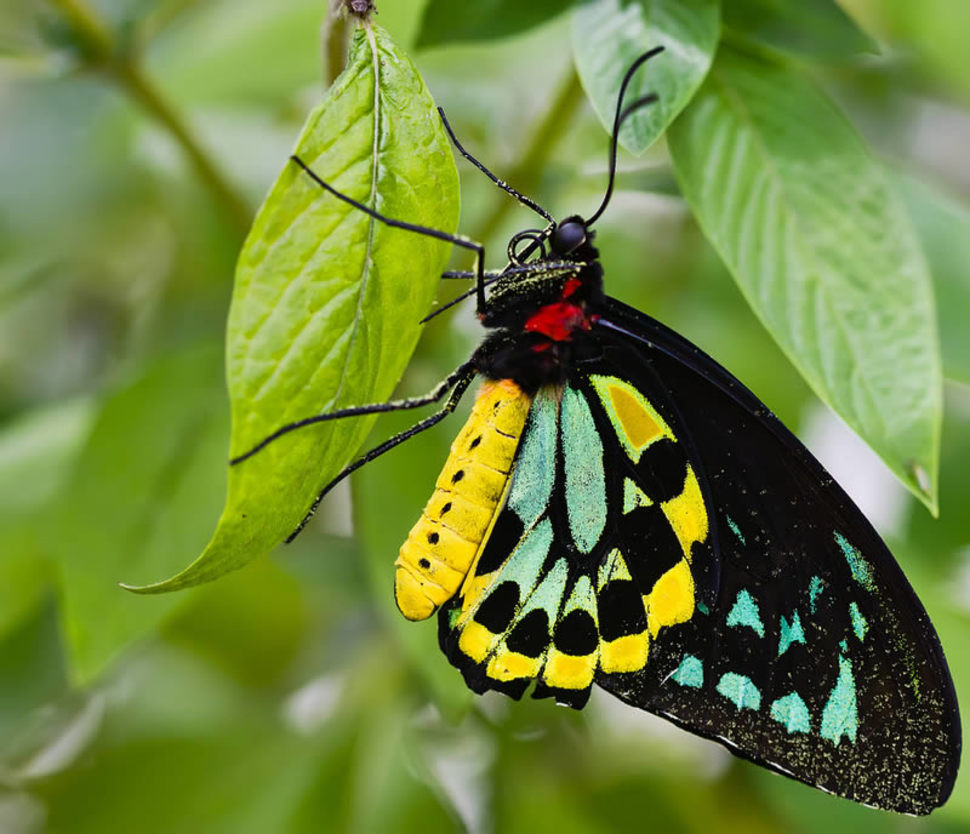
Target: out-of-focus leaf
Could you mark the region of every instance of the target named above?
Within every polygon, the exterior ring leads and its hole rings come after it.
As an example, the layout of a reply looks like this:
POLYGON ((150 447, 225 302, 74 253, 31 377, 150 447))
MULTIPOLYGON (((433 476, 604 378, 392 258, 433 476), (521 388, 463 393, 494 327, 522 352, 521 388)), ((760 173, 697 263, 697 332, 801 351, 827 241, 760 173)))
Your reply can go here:
POLYGON ((300 648, 309 620, 305 599, 295 580, 285 574, 273 560, 266 559, 255 562, 249 570, 236 573, 217 585, 205 588, 193 604, 166 625, 164 633, 168 640, 205 656, 217 667, 228 671, 245 684, 266 689, 277 686, 289 671, 300 648))
MULTIPOLYGON (((390 228, 322 190, 293 162, 280 176, 259 213, 239 259, 227 338, 228 374, 233 419, 232 456, 240 456, 283 425, 337 408, 387 400, 413 351, 449 248, 444 242, 403 230, 390 228)), ((338 190, 393 218, 449 231, 458 225, 457 171, 438 114, 416 70, 379 28, 358 30, 347 69, 309 119, 295 149, 302 160, 338 190)), ((372 426, 373 417, 328 422, 287 434, 230 470, 228 499, 217 530, 201 557, 174 578, 132 590, 148 593, 169 591, 211 580, 271 550, 296 528, 322 487, 348 463, 372 426)))
POLYGON ((742 35, 788 52, 816 58, 845 58, 865 52, 878 52, 877 45, 834 0, 799 0, 793 3, 786 0, 725 0, 723 11, 724 24, 742 35))
MULTIPOLYGON (((253 834, 282 830, 280 823, 297 803, 312 770, 313 754, 280 729, 248 723, 239 724, 235 732, 190 738, 158 736, 100 750, 93 765, 74 769, 37 785, 34 790, 48 801, 47 831, 100 834, 114 825, 110 821, 127 820, 143 834, 179 831, 204 831, 208 834, 253 834)), ((318 830, 328 830, 322 818, 318 830)))
POLYGON ((913 222, 920 236, 933 278, 943 354, 944 372, 948 378, 970 385, 970 324, 967 320, 967 306, 970 299, 970 208, 943 192, 912 177, 899 177, 898 183, 913 222))
POLYGON ((669 133, 670 148, 682 189, 702 226, 759 317, 815 391, 871 445, 910 490, 935 512, 942 397, 942 374, 930 280, 918 241, 903 207, 881 167, 870 156, 858 136, 829 100, 805 78, 771 63, 722 49, 709 80, 669 133))
POLYGON ((286 3, 202 3, 190 14, 183 14, 177 25, 171 27, 153 43, 152 51, 159 78, 170 97, 183 105, 218 102, 218 106, 256 104, 277 108, 296 89, 320 79, 320 24, 323 7, 317 0, 290 0, 286 3))
POLYGON ((876 6, 878 13, 886 18, 886 23, 892 35, 905 43, 914 45, 919 52, 924 64, 936 76, 961 93, 965 101, 970 99, 970 63, 967 56, 966 34, 970 29, 970 5, 962 0, 921 0, 917 3, 910 0, 882 0, 876 6))
POLYGON ((562 13, 571 4, 562 0, 534 0, 530 3, 517 0, 478 0, 458 6, 448 0, 430 0, 425 10, 417 43, 417 47, 428 47, 450 42, 488 40, 506 37, 534 27, 562 13))
POLYGON ((720 33, 720 0, 589 0, 578 5, 573 13, 573 43, 576 62, 582 83, 606 129, 612 131, 621 81, 633 61, 652 48, 664 46, 666 51, 653 58, 636 73, 629 86, 625 101, 628 105, 650 92, 659 96, 656 102, 640 109, 628 118, 620 132, 620 142, 631 152, 642 153, 661 135, 694 95, 709 70, 720 33))
POLYGON ((45 526, 52 498, 58 493, 69 473, 73 461, 88 435, 95 412, 95 405, 90 399, 78 399, 27 413, 4 427, 0 437, 0 637, 38 604, 48 587, 50 569, 37 539, 37 525, 45 526))
POLYGON ((123 649, 152 632, 186 598, 138 599, 118 589, 118 580, 148 578, 174 570, 185 556, 203 545, 225 490, 225 451, 227 439, 219 349, 214 345, 206 345, 160 361, 129 387, 108 398, 50 520, 46 540, 61 569, 62 625, 73 680, 86 683, 98 675, 123 649))

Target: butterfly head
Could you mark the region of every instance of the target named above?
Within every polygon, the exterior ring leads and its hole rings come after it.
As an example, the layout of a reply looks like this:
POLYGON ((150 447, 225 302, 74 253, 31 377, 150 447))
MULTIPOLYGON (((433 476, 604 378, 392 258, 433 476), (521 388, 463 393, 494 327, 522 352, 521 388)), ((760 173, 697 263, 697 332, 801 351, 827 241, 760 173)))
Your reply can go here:
POLYGON ((577 215, 566 218, 553 228, 549 237, 550 248, 553 255, 565 259, 573 260, 574 253, 578 253, 589 241, 592 233, 588 229, 586 222, 577 215))

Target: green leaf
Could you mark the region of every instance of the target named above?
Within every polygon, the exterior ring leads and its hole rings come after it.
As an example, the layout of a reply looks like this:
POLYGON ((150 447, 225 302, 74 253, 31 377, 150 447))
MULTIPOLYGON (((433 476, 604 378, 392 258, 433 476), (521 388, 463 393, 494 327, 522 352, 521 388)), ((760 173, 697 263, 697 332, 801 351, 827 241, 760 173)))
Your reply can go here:
POLYGON ((897 182, 927 256, 933 278, 942 346, 944 370, 947 378, 970 385, 970 328, 967 321, 968 302, 970 298, 970 208, 942 191, 910 177, 900 176, 897 182))
POLYGON ((784 51, 816 58, 844 58, 867 52, 878 53, 878 46, 842 9, 834 0, 800 0, 794 3, 789 0, 724 0, 723 15, 725 25, 742 35, 784 51))
POLYGON ((869 9, 883 19, 892 36, 917 51, 921 67, 947 84, 965 102, 970 100, 970 62, 967 57, 966 34, 970 29, 970 5, 962 0, 883 0, 869 9))
POLYGON ((117 588, 119 579, 145 579, 175 570, 186 554, 202 546, 216 516, 225 486, 224 460, 227 435, 221 386, 221 350, 213 342, 157 362, 135 383, 108 398, 58 502, 58 510, 48 520, 47 543, 61 570, 61 618, 72 679, 80 684, 93 680, 127 647, 150 634, 188 598, 136 599, 117 588))
POLYGON ((417 43, 417 47, 428 47, 456 41, 478 41, 502 38, 530 29, 562 13, 571 4, 560 0, 534 0, 530 3, 517 0, 479 0, 457 6, 452 0, 430 0, 425 10, 417 43))
MULTIPOLYGON (((343 407, 384 401, 391 395, 415 347, 449 250, 446 243, 408 231, 390 228, 322 190, 296 164, 288 163, 260 210, 239 259, 227 337, 228 378, 233 420, 231 456, 240 456, 286 423, 343 407)), ((434 102, 410 61, 396 50, 382 30, 366 28, 356 32, 347 68, 321 105, 311 113, 295 151, 322 178, 343 193, 389 216, 451 232, 458 219, 457 172, 434 102)), ((271 550, 296 528, 322 487, 350 461, 373 425, 373 417, 323 423, 287 434, 230 470, 228 496, 218 528, 200 558, 170 580, 131 589, 146 594, 169 591, 212 580, 271 550)))
POLYGON ((87 398, 67 401, 28 412, 7 423, 0 433, 0 639, 38 606, 48 592, 51 578, 50 566, 39 540, 38 530, 47 527, 52 501, 61 491, 72 466, 90 431, 96 409, 94 402, 87 398))
POLYGON ((712 241, 760 319, 819 396, 847 421, 880 455, 909 489, 935 513, 942 398, 940 355, 930 279, 912 226, 882 167, 871 158, 858 135, 830 101, 806 79, 769 62, 748 57, 724 49, 699 95, 669 132, 669 145, 682 189, 707 237, 712 241))
POLYGON ((658 101, 637 111, 627 119, 620 133, 620 142, 633 153, 642 153, 661 135, 694 95, 709 70, 720 34, 719 0, 635 0, 629 3, 618 0, 593 0, 579 4, 573 14, 573 40, 575 59, 582 83, 599 117, 607 130, 612 131, 619 90, 623 76, 635 59, 653 47, 664 46, 666 51, 652 59, 636 73, 629 86, 626 98, 628 104, 649 93, 657 93, 658 101))

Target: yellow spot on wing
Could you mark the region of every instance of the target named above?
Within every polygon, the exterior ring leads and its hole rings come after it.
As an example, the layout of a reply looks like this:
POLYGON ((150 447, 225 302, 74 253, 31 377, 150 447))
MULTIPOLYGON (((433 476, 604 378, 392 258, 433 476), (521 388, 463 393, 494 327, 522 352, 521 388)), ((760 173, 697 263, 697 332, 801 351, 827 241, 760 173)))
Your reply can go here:
POLYGON ((518 678, 535 677, 538 673, 542 658, 532 658, 517 652, 499 650, 491 658, 486 669, 487 676, 500 681, 510 681, 518 678))
POLYGON ((591 374, 590 379, 599 396, 619 438, 634 462, 638 462, 644 449, 660 438, 666 437, 672 440, 676 439, 669 427, 656 410, 636 387, 617 377, 591 374))
POLYGON ((646 409, 623 387, 611 384, 609 391, 613 409, 631 445, 637 450, 641 450, 663 435, 663 429, 646 409))
POLYGON ((475 662, 483 662, 490 651, 497 636, 484 626, 471 619, 462 629, 459 639, 459 649, 475 662))
POLYGON ((597 655, 595 651, 590 654, 581 656, 569 655, 559 651, 555 647, 551 647, 542 674, 543 682, 552 687, 566 689, 586 689, 591 685, 597 662, 597 655))
POLYGON ((688 465, 684 488, 680 495, 662 504, 661 507, 680 543, 687 559, 691 559, 691 547, 694 542, 704 541, 708 533, 708 517, 700 487, 692 467, 688 465))
POLYGON ((600 641, 600 658, 599 662, 601 670, 606 673, 613 673, 632 672, 641 669, 646 665, 649 647, 649 637, 646 632, 623 636, 611 641, 600 641))
POLYGON ((644 596, 644 600, 650 633, 655 638, 661 627, 686 622, 693 614, 695 604, 694 595, 694 582, 686 559, 682 559, 659 578, 654 585, 650 593, 644 596))

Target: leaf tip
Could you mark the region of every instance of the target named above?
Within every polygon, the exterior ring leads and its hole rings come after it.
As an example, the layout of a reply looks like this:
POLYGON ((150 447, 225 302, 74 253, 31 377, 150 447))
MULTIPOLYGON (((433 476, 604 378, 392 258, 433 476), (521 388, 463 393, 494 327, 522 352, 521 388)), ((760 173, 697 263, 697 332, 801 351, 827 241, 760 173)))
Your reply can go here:
POLYGON ((926 468, 920 463, 916 461, 911 461, 908 468, 915 482, 917 496, 926 507, 934 519, 939 518, 938 494, 934 484, 934 480, 926 468))

